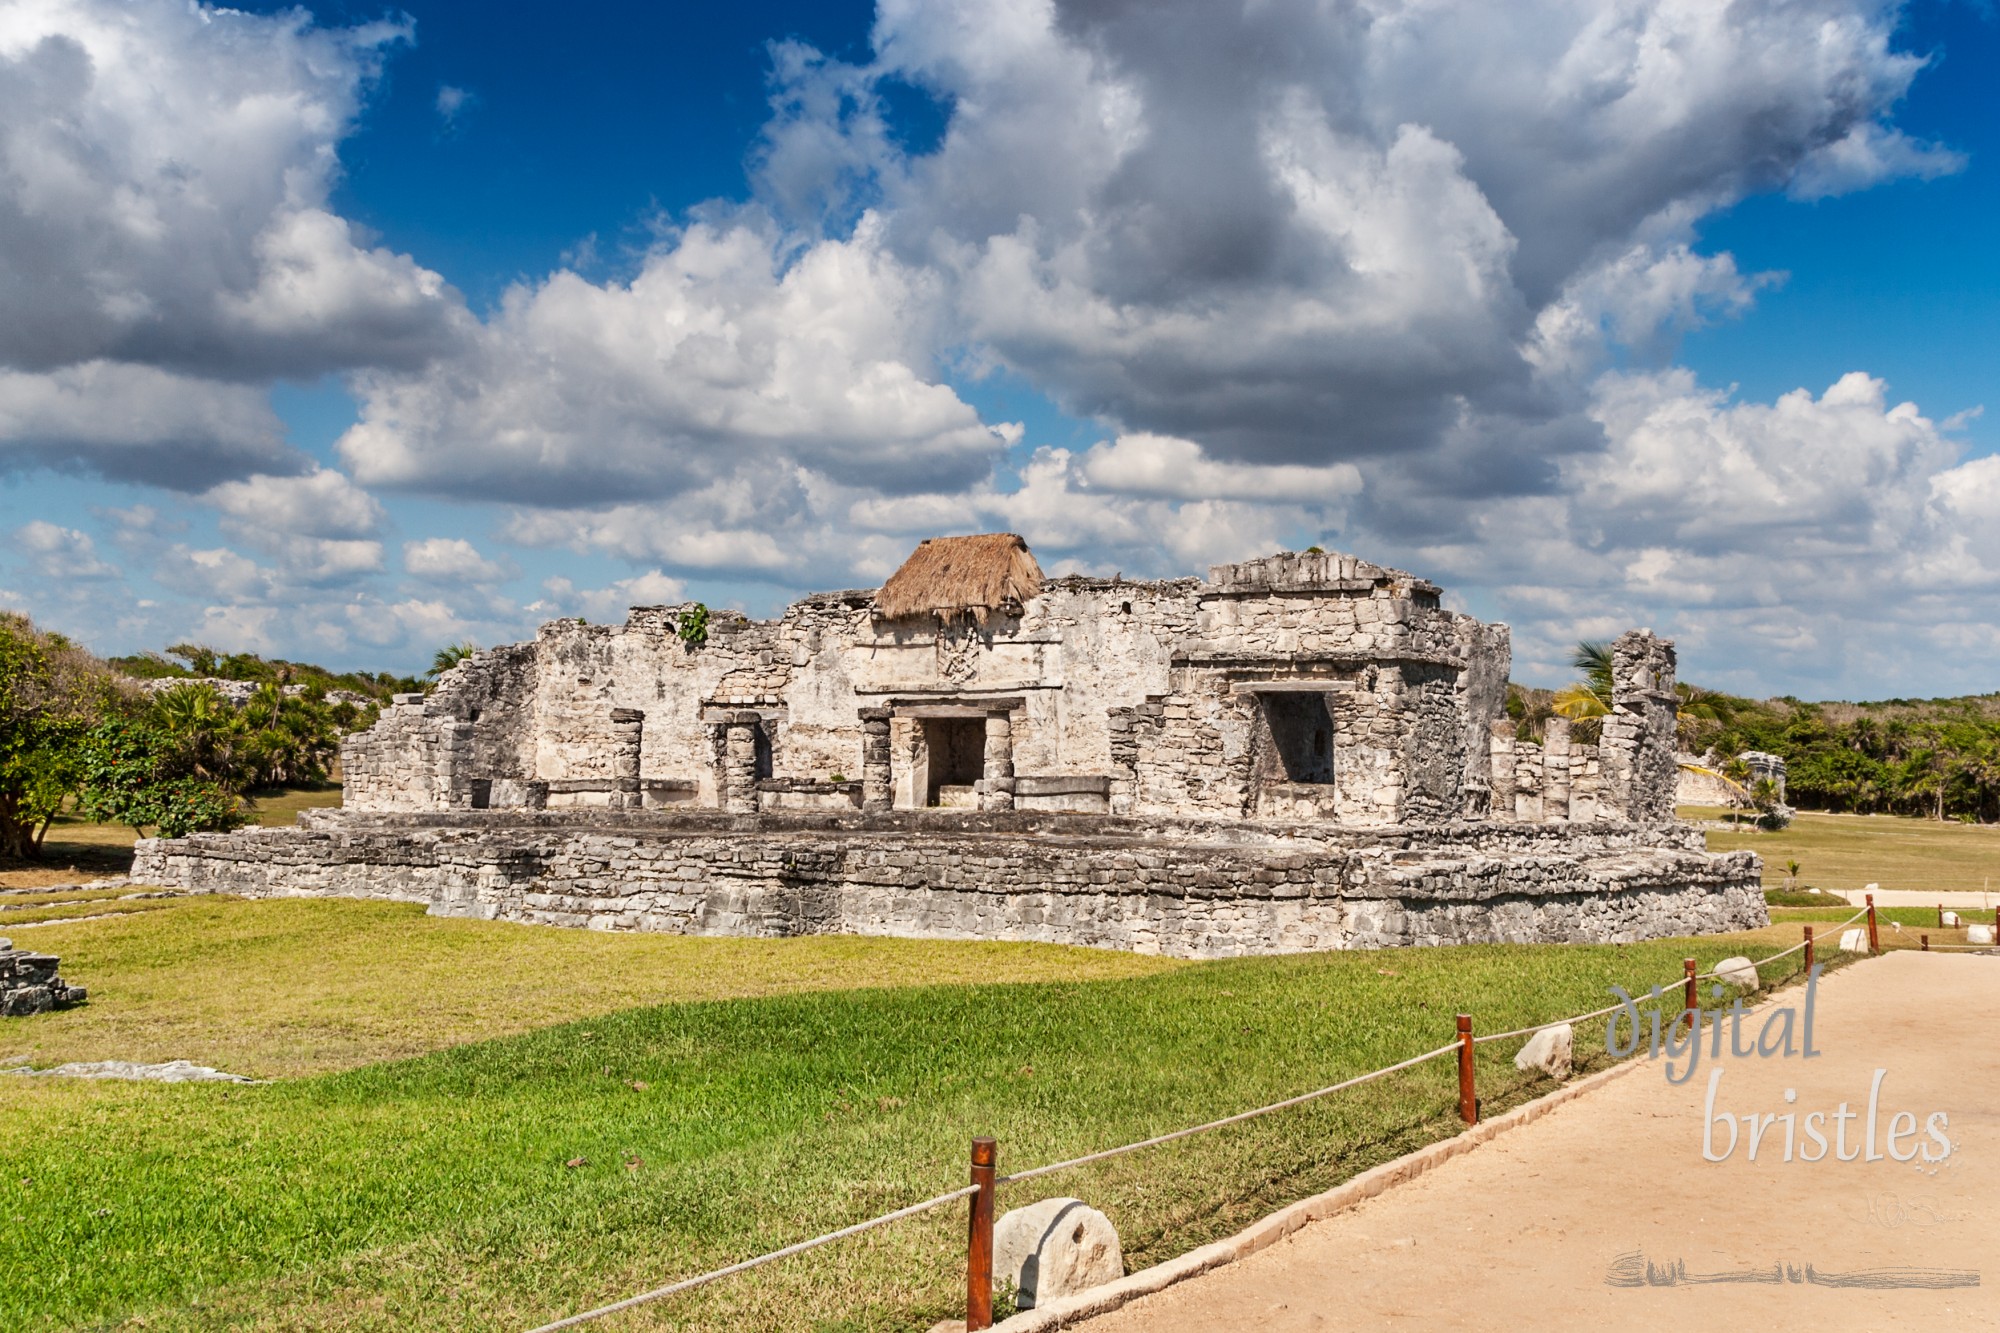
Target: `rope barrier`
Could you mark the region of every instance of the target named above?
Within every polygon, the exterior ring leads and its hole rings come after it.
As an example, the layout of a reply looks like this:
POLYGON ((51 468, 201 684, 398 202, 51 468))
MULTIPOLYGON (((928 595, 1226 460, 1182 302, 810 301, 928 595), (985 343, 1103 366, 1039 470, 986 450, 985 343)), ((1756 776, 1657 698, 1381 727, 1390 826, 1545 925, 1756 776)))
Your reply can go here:
MULTIPOLYGON (((1607 1015, 1624 1007, 1621 1002, 1592 1011, 1506 1032, 1474 1036, 1475 1045, 1521 1037, 1556 1027, 1578 1023, 1607 1015)), ((1785 950, 1759 959, 1753 964, 1759 967, 1804 950, 1804 941, 1785 950)), ((1662 1001, 1673 988, 1684 985, 1686 979, 1683 975, 1660 987, 1662 1001)), ((1841 929, 1866 917, 1866 908, 1846 920, 1835 924, 1835 929, 1841 929)), ((1696 981, 1716 979, 1720 974, 1716 971, 1697 974, 1696 981)), ((1646 992, 1634 998, 1634 1005, 1652 998, 1649 987, 1646 992)), ((1983 947, 1987 946, 1935 945, 1931 947, 1983 947)))
POLYGON ((529 1333, 553 1333, 629 1309, 797 1254, 900 1220, 911 1217, 977 1193, 979 1186, 968 1185, 923 1202, 735 1264, 690 1278, 604 1306, 537 1327, 529 1333))
MULTIPOLYGON (((899 1221, 978 1194, 982 1188, 975 1184, 758 1256, 534 1328, 528 1333, 556 1333, 685 1291, 899 1221)), ((1140 1141, 993 1178, 994 1185, 1022 1182, 1159 1146, 1301 1105, 1461 1050, 1462 1042, 1456 1041, 1402 1061, 1321 1088, 1257 1108, 1140 1141)), ((1506 1040, 1611 1014, 1624 1006, 1622 1001, 1597 1010, 1512 1031, 1473 1037, 1474 1044, 1506 1040)), ((1774 961, 1806 947, 1803 943, 1760 960, 1760 964, 1774 961)), ((1661 988, 1661 999, 1687 979, 1680 976, 1661 988)), ((1992 946, 1940 944, 1933 948, 1982 949, 1992 946)), ((1844 928, 1868 915, 1865 909, 1835 927, 1844 928)), ((1697 980, 1715 978, 1716 972, 1698 974, 1697 980)), ((1649 989, 1643 999, 1654 999, 1649 989)))
POLYGON ((1138 1142, 1011 1174, 997 1177, 996 1184, 1019 1182, 1111 1158, 1241 1122, 1323 1097, 1417 1065, 1458 1050, 1460 1043, 1456 1041, 1429 1052, 1333 1085, 1259 1108, 1138 1142))

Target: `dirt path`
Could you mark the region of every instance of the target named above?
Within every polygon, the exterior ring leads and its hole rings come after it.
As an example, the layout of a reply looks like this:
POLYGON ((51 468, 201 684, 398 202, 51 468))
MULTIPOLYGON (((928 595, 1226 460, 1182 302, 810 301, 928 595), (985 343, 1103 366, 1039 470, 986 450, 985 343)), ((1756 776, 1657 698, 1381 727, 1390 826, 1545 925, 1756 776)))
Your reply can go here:
MULTIPOLYGON (((1669 1085, 1660 1066, 1639 1069, 1406 1185, 1307 1229, 1256 1255, 1079 1326, 1091 1333, 1198 1333, 1203 1330, 1454 1329, 1703 1327, 1997 1329, 2000 1318, 2000 1048, 1990 1018, 2000 1011, 2000 958, 1896 952, 1835 974, 1817 988, 1813 1061, 1743 1058, 1705 1059, 1684 1085, 1669 1085), (1744 1114, 1828 1111, 1844 1102, 1864 1116, 1875 1071, 1883 1068, 1877 1140, 1897 1110, 1914 1112, 1919 1143, 1930 1112, 1945 1111, 1955 1150, 1942 1164, 1854 1161, 1783 1162, 1782 1122, 1768 1132, 1753 1163, 1742 1141, 1722 1163, 1703 1160, 1703 1108, 1713 1067, 1723 1068, 1715 1109, 1744 1114), (1606 1277, 1621 1257, 1638 1254, 1662 1269, 1681 1260, 1690 1276, 1811 1264, 1819 1275, 1898 1267, 1979 1271, 1984 1286, 1941 1290, 1840 1288, 1805 1282, 1611 1286, 1606 1277)), ((1850 1152, 1866 1131, 1858 1117, 1848 1132, 1850 1152)), ((1718 1155, 1728 1133, 1716 1125, 1718 1155)))

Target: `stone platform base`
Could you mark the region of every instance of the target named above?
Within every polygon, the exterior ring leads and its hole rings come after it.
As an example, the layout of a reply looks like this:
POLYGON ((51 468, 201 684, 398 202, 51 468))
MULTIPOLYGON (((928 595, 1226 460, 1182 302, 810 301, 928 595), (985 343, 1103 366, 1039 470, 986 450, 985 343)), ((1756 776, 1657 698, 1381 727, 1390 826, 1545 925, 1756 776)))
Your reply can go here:
POLYGON ((1767 922, 1754 853, 1707 854, 1685 826, 1487 824, 1330 831, 1323 826, 1128 820, 1082 815, 921 812, 873 815, 500 811, 436 817, 312 812, 301 827, 139 842, 133 877, 142 882, 253 896, 344 896, 424 902, 433 914, 605 929, 771 938, 820 933, 1038 941, 1201 958, 1348 948, 1488 942, 1611 942, 1751 928, 1767 922))

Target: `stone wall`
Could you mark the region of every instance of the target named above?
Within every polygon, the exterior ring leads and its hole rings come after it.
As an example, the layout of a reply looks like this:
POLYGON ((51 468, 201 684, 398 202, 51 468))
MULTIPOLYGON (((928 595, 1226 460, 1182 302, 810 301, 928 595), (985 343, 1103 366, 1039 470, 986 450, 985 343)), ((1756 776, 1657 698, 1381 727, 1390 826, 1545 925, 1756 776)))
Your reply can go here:
POLYGON ((1205 957, 1347 948, 1479 942, 1614 941, 1747 928, 1766 922, 1754 854, 1705 855, 1698 835, 1677 827, 1458 825, 1447 829, 1408 827, 1334 836, 1312 824, 1277 828, 1040 815, 819 815, 482 814, 406 819, 319 815, 306 827, 140 842, 133 876, 146 882, 261 896, 347 895, 426 903, 432 913, 597 928, 766 937, 820 933, 1029 940, 1205 957))

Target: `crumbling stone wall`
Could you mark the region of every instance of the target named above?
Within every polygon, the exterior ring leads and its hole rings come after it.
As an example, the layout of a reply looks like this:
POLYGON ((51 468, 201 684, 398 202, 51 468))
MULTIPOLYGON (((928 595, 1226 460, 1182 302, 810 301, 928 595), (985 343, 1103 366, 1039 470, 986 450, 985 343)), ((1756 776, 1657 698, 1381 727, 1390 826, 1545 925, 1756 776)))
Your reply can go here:
MULTIPOLYGON (((530 643, 478 654, 445 677, 419 714, 398 707, 349 747, 349 806, 376 811, 452 810, 492 802, 550 806, 683 803, 708 809, 852 803, 842 784, 875 775, 862 804, 908 809, 932 799, 926 722, 947 713, 986 729, 984 778, 954 777, 953 799, 995 807, 1019 799, 1125 813, 1330 820, 1364 825, 1577 817, 1576 782, 1589 757, 1525 752, 1499 761, 1486 729, 1503 705, 1511 651, 1507 629, 1442 609, 1434 584, 1344 554, 1303 552, 1219 566, 1204 580, 1053 579, 1024 607, 969 624, 877 620, 871 590, 814 594, 767 623, 715 610, 702 643, 679 637, 694 606, 634 608, 623 626, 552 621, 530 643), (1334 754, 1303 779, 1274 762, 1273 719, 1303 705, 1259 698, 1314 692, 1331 725, 1334 754), (636 780, 630 769, 627 715, 642 715, 636 780)), ((1663 709, 1655 685, 1628 688, 1607 732, 1597 808, 1605 818, 1661 818, 1656 779, 1672 762, 1654 751, 1663 709)), ((1631 647, 1622 672, 1672 680, 1671 646, 1665 656, 1631 647)))
POLYGON ((594 928, 769 937, 821 933, 1030 940, 1203 957, 1326 949, 1479 942, 1613 941, 1746 928, 1766 922, 1754 854, 1705 855, 1693 830, 1499 825, 1415 826, 1323 837, 1325 826, 1215 826, 1022 814, 576 817, 548 814, 444 818, 316 816, 312 827, 141 841, 134 876, 180 887, 274 896, 344 894, 425 902, 433 913, 594 928))
POLYGON ((433 709, 424 694, 398 694, 371 729, 344 738, 341 751, 344 804, 361 811, 414 811, 471 809, 474 789, 474 724, 461 721, 445 708, 433 709))

